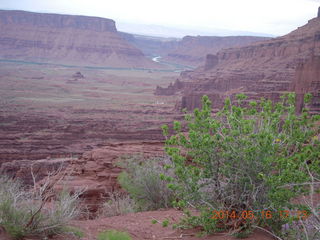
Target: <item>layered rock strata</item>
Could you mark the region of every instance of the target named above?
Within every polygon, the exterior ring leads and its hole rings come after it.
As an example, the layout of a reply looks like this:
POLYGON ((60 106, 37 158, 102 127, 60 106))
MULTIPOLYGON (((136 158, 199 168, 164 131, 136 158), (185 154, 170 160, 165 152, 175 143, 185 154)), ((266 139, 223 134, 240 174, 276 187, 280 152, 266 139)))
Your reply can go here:
POLYGON ((158 67, 160 66, 146 58, 142 52, 122 38, 117 31, 114 20, 96 17, 79 16, 55 14, 24 12, 26 11, 12 11, 0 10, 0 58, 5 59, 68 64, 75 65, 86 65, 120 67, 158 67))
POLYGON ((120 142, 105 145, 106 146, 89 151, 84 153, 81 158, 73 161, 69 164, 66 170, 67 175, 63 179, 56 187, 57 192, 66 187, 73 189, 85 189, 85 190, 82 196, 91 212, 95 212, 98 208, 109 195, 112 192, 120 190, 120 186, 117 180, 118 175, 122 170, 117 163, 123 157, 127 157, 133 155, 138 155, 144 158, 156 156, 164 156, 163 146, 163 142, 151 141, 147 142, 139 141, 126 142, 128 143, 120 142))
POLYGON ((219 51, 226 48, 243 46, 251 44, 251 43, 265 40, 270 38, 264 37, 242 36, 229 36, 225 37, 211 36, 185 36, 181 41, 177 42, 177 46, 174 48, 164 56, 164 60, 169 62, 173 62, 187 65, 197 67, 204 63, 206 59, 206 54, 215 54, 219 51))
POLYGON ((253 44, 244 47, 232 48, 220 51, 215 55, 207 55, 206 63, 193 71, 182 73, 179 79, 179 84, 173 84, 167 88, 157 88, 156 93, 166 95, 181 93, 182 97, 181 101, 178 105, 179 108, 186 108, 190 110, 201 105, 201 96, 205 94, 212 98, 214 108, 220 108, 226 96, 233 96, 238 93, 244 93, 249 96, 249 99, 258 99, 261 97, 269 98, 276 101, 283 93, 294 90, 299 93, 312 92, 315 97, 311 107, 314 112, 319 112, 320 110, 318 103, 319 85, 320 81, 319 76, 319 71, 320 67, 318 59, 320 55, 320 18, 315 18, 310 20, 307 24, 284 36, 253 44), (303 85, 303 89, 298 87, 303 85))

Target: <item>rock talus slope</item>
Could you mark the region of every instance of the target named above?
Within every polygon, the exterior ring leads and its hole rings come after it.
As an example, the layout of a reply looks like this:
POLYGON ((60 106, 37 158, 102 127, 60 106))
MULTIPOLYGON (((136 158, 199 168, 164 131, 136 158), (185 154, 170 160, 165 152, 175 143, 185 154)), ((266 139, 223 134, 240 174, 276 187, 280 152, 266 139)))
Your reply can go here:
POLYGON ((69 64, 74 65, 84 65, 122 67, 159 67, 157 64, 146 58, 141 51, 124 40, 117 31, 114 20, 96 17, 79 16, 55 14, 24 12, 26 11, 12 11, 0 10, 0 58, 5 59, 69 64))

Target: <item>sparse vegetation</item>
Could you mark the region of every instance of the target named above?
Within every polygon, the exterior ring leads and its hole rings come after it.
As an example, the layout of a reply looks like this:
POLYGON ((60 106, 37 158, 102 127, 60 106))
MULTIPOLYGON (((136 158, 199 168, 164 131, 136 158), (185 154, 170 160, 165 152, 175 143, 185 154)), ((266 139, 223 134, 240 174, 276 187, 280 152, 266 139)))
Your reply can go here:
POLYGON ((168 188, 164 176, 167 175, 172 175, 172 171, 165 168, 170 163, 170 159, 166 158, 159 158, 145 159, 140 156, 135 156, 122 161, 118 164, 125 168, 125 171, 119 175, 119 182, 122 186, 138 204, 141 210, 153 210, 161 208, 167 208, 172 206, 172 202, 174 197, 174 194, 172 190, 168 188))
POLYGON ((100 232, 97 237, 98 240, 131 240, 131 238, 129 234, 125 232, 122 232, 114 230, 105 230, 107 231, 100 232))
MULTIPOLYGON (((246 102, 246 96, 240 93, 234 103, 227 97, 223 109, 212 118, 211 103, 208 97, 204 96, 202 100, 202 109, 195 109, 193 114, 186 114, 187 132, 182 132, 182 123, 174 122, 175 135, 169 136, 169 127, 164 124, 163 129, 166 140, 166 152, 172 159, 171 167, 174 171, 176 178, 166 177, 169 187, 178 194, 178 200, 174 204, 179 207, 193 207, 201 211, 200 216, 194 216, 188 213, 186 218, 181 222, 180 227, 200 227, 207 233, 228 230, 234 235, 243 237, 249 234, 255 228, 263 229, 277 237, 281 236, 285 237, 286 233, 283 228, 285 224, 301 222, 299 231, 305 233, 303 237, 307 238, 307 228, 303 219, 293 215, 281 216, 282 211, 302 211, 313 218, 318 219, 317 207, 299 203, 294 204, 292 200, 307 193, 313 194, 319 183, 320 165, 320 152, 319 129, 314 123, 319 120, 319 116, 309 116, 308 109, 304 108, 301 115, 296 115, 295 102, 295 95, 290 93, 283 96, 280 102, 276 103, 263 99, 258 102, 246 102), (270 211, 270 217, 266 217, 262 211, 270 211)), ((311 232, 319 232, 319 225, 313 225, 311 232)), ((306 104, 311 99, 308 93, 305 97, 306 104)))
POLYGON ((162 222, 162 227, 167 227, 169 225, 169 221, 170 220, 166 219, 162 222))
POLYGON ((40 236, 45 237, 64 232, 65 228, 69 221, 73 219, 79 215, 78 204, 78 197, 80 193, 71 194, 65 190, 55 197, 55 195, 52 188, 55 182, 49 179, 40 186, 35 186, 34 189, 26 189, 19 181, 3 176, 0 179, 0 225, 3 226, 6 232, 15 239, 21 239, 26 236, 40 236))
POLYGON ((316 193, 316 189, 319 189, 319 184, 320 176, 319 171, 317 177, 309 172, 311 181, 308 185, 309 187, 309 197, 304 196, 302 202, 306 208, 307 211, 310 212, 310 216, 307 218, 301 218, 303 219, 296 218, 291 222, 284 227, 284 236, 288 239, 316 240, 320 239, 320 202, 315 201, 314 197, 316 193), (318 186, 318 188, 315 187, 318 186))
POLYGON ((67 226, 63 228, 62 231, 64 233, 70 234, 77 237, 78 238, 83 238, 85 236, 84 232, 80 229, 76 227, 72 226, 67 226))
POLYGON ((119 192, 114 192, 109 194, 109 200, 104 203, 101 212, 100 216, 104 216, 108 217, 122 215, 124 214, 136 212, 138 210, 138 206, 135 201, 134 199, 133 199, 127 194, 119 192))

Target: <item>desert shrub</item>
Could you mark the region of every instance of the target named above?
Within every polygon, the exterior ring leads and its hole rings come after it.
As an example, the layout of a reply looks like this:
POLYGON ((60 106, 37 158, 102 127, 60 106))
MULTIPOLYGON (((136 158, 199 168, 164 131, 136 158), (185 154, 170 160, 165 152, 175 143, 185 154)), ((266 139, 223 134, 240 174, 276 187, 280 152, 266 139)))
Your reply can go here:
POLYGON ((135 156, 124 160, 119 163, 119 165, 125 168, 125 171, 120 174, 118 179, 120 184, 130 195, 137 203, 141 210, 152 210, 162 208, 167 208, 172 206, 172 202, 174 197, 172 190, 167 187, 167 183, 164 178, 164 174, 171 176, 172 171, 166 170, 166 165, 170 163, 170 159, 166 158, 157 158, 145 159, 140 156, 135 156))
POLYGON ((76 227, 72 226, 66 226, 62 228, 62 232, 68 234, 70 234, 78 238, 83 238, 85 236, 84 232, 80 229, 76 227))
POLYGON ((306 206, 306 210, 311 213, 309 217, 304 219, 295 218, 295 219, 283 227, 284 236, 288 239, 315 240, 320 239, 320 202, 314 199, 316 193, 319 188, 320 174, 315 175, 309 171, 309 174, 312 182, 308 183, 309 189, 309 196, 304 196, 299 200, 306 206))
POLYGON ((124 232, 122 232, 114 230, 109 230, 101 232, 100 232, 97 237, 98 240, 130 240, 132 239, 128 233, 124 232))
MULTIPOLYGON (((165 151, 172 159, 173 164, 171 166, 176 176, 175 180, 169 177, 170 188, 176 192, 179 199, 175 204, 180 207, 191 206, 213 212, 211 221, 212 227, 208 226, 208 221, 202 217, 208 213, 203 213, 199 216, 188 216, 184 221, 184 225, 189 224, 193 227, 195 222, 207 232, 218 231, 222 226, 233 229, 233 233, 239 236, 250 232, 253 227, 268 227, 274 235, 280 235, 283 225, 293 220, 293 216, 279 217, 280 211, 289 210, 307 209, 302 204, 292 204, 291 200, 295 197, 309 192, 308 185, 311 181, 310 173, 319 176, 320 166, 320 157, 319 126, 315 126, 315 122, 319 120, 319 116, 311 116, 305 107, 300 115, 296 115, 295 102, 295 95, 290 93, 283 96, 280 102, 276 103, 263 99, 259 101, 245 102, 246 96, 242 94, 238 95, 234 103, 227 97, 224 107, 213 117, 211 111, 211 103, 208 97, 204 96, 202 100, 202 109, 195 109, 193 114, 186 114, 185 119, 187 132, 182 132, 182 123, 175 121, 173 125, 175 133, 169 137, 169 128, 165 124, 162 128, 166 139, 165 151), (267 211, 271 211, 273 216, 269 218, 262 214, 267 211)), ((305 102, 310 101, 310 95, 305 95, 305 102)))
POLYGON ((101 211, 99 215, 108 217, 122 215, 124 214, 136 212, 138 210, 138 206, 134 199, 133 199, 127 194, 119 192, 114 192, 109 194, 109 200, 106 201, 103 205, 101 211))
POLYGON ((49 202, 49 198, 54 196, 49 182, 44 183, 43 187, 37 188, 30 190, 25 189, 23 185, 18 181, 2 176, 0 179, 0 223, 11 236, 16 239, 20 239, 26 236, 34 235, 41 236, 48 236, 63 232, 63 227, 71 220, 78 216, 78 194, 74 194, 72 195, 65 191, 58 194, 54 202, 49 202))

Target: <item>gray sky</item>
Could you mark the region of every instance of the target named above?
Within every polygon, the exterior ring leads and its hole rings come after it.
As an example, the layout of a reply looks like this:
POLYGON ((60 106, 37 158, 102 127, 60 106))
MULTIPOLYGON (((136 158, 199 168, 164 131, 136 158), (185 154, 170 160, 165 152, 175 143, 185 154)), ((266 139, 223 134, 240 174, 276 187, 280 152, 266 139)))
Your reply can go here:
POLYGON ((121 30, 121 23, 127 23, 157 25, 174 28, 193 29, 208 31, 212 29, 224 29, 251 32, 265 33, 275 35, 283 35, 303 25, 310 19, 316 16, 318 7, 320 6, 320 0, 0 0, 0 9, 15 9, 39 12, 46 12, 95 16, 110 18, 118 22, 117 27, 121 30))

